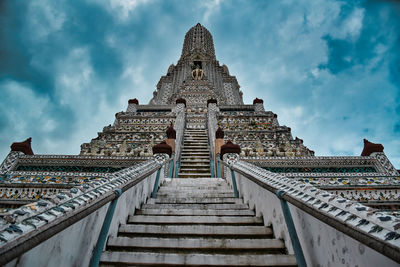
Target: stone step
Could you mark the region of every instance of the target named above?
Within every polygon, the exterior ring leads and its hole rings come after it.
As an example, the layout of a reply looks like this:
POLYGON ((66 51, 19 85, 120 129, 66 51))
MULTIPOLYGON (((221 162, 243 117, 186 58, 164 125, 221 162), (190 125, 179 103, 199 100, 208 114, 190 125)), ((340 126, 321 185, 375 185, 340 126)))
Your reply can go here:
POLYGON ((200 154, 198 153, 206 155, 209 157, 210 157, 210 150, 208 149, 189 149, 183 148, 181 152, 183 154, 181 155, 186 154, 200 154))
POLYGON ((157 195, 169 194, 174 196, 177 194, 207 194, 211 193, 212 194, 216 194, 220 192, 223 194, 233 193, 232 189, 228 187, 209 189, 204 189, 196 187, 183 187, 180 189, 178 189, 174 187, 166 187, 162 186, 159 191, 157 195))
POLYGON ((182 155, 187 154, 196 154, 194 155, 201 153, 199 154, 203 153, 204 155, 208 155, 209 157, 210 153, 208 149, 182 149, 182 155))
POLYGON ((145 209, 183 209, 204 210, 227 210, 225 209, 234 210, 249 210, 248 206, 242 203, 236 204, 190 204, 168 203, 161 203, 153 204, 147 203, 149 204, 143 204, 142 207, 143 211, 145 209))
POLYGON ((235 198, 232 190, 224 179, 210 178, 209 154, 207 148, 196 148, 192 145, 183 148, 181 166, 178 179, 167 178, 161 185, 156 199, 151 198, 133 215, 129 216, 126 224, 119 225, 118 235, 109 237, 106 248, 101 257, 101 266, 119 265, 126 265, 177 266, 181 265, 204 266, 296 266, 296 260, 294 255, 285 255, 286 249, 283 240, 273 239, 273 229, 264 226, 262 217, 255 217, 255 211, 251 210, 244 204, 242 199, 235 198), (205 155, 192 155, 200 151, 206 151, 205 155))
POLYGON ((190 160, 192 159, 184 158, 186 159, 181 159, 181 163, 189 163, 187 164, 196 163, 208 163, 208 165, 210 161, 209 159, 203 160, 196 159, 190 160))
POLYGON ((210 172, 210 166, 209 164, 205 165, 183 164, 181 164, 180 167, 180 171, 183 172, 196 172, 196 170, 202 170, 199 172, 204 172, 204 170, 208 170, 206 171, 210 172))
POLYGON ((200 186, 192 186, 188 185, 184 186, 177 185, 179 186, 173 185, 165 185, 160 188, 158 192, 164 192, 173 194, 174 193, 185 193, 191 192, 202 193, 206 193, 227 192, 233 192, 233 191, 230 187, 226 185, 216 186, 206 186, 208 185, 200 186))
POLYGON ((182 148, 182 150, 193 150, 191 149, 200 150, 211 150, 208 147, 208 145, 201 146, 197 146, 193 148, 192 146, 184 145, 182 148))
POLYGON ((168 225, 146 224, 122 224, 119 228, 119 236, 134 235, 169 235, 196 236, 253 236, 262 238, 271 237, 272 235, 272 229, 264 226, 257 226, 249 225, 251 226, 231 225, 201 225, 203 224, 195 225, 168 225))
POLYGON ((205 173, 203 172, 209 173, 210 171, 210 166, 197 166, 197 167, 192 165, 184 166, 186 165, 181 166, 179 170, 180 173, 205 173))
POLYGON ((184 166, 189 168, 206 167, 210 167, 210 162, 197 162, 197 165, 195 161, 189 162, 182 162, 181 160, 181 164, 180 167, 184 166))
POLYGON ((242 200, 237 198, 223 197, 202 198, 198 197, 176 198, 172 197, 158 197, 157 199, 151 198, 147 202, 148 204, 165 203, 189 204, 207 204, 207 203, 211 204, 218 203, 223 204, 221 203, 228 204, 238 204, 242 203, 242 200))
POLYGON ((184 146, 182 150, 183 151, 197 151, 195 152, 200 151, 209 151, 208 147, 190 147, 184 146))
POLYGON ((261 217, 257 217, 233 216, 167 216, 159 215, 161 216, 145 215, 136 215, 128 217, 128 223, 151 224, 192 224, 190 225, 199 224, 212 224, 235 225, 241 225, 260 224, 262 225, 263 221, 261 217))
POLYGON ((204 148, 208 149, 209 147, 208 143, 200 143, 196 141, 195 143, 186 143, 186 142, 184 143, 183 148, 188 148, 195 147, 204 148), (193 145, 196 144, 196 146, 193 145))
POLYGON ((182 151, 182 157, 189 157, 204 156, 208 156, 209 159, 210 157, 210 153, 208 152, 199 152, 195 151, 197 152, 187 151, 182 151))
POLYGON ((168 187, 175 188, 187 188, 187 187, 191 188, 206 187, 205 190, 209 187, 224 188, 230 188, 227 183, 223 179, 219 178, 213 178, 210 177, 201 179, 195 178, 187 178, 183 179, 177 178, 170 179, 172 178, 167 178, 164 180, 163 187, 170 188, 168 187))
POLYGON ((178 178, 185 178, 183 179, 190 178, 199 178, 197 179, 206 178, 211 178, 211 174, 207 175, 202 173, 198 174, 192 173, 188 174, 184 173, 178 173, 178 178))
POLYGON ((179 173, 184 174, 198 173, 202 173, 206 174, 210 173, 210 169, 209 168, 207 169, 198 168, 194 169, 184 168, 185 169, 181 169, 180 168, 179 173))
POLYGON ((124 252, 104 251, 101 257, 101 264, 111 264, 140 265, 150 265, 181 266, 185 265, 204 266, 270 266, 297 266, 295 256, 293 255, 266 254, 262 255, 235 255, 203 254, 191 253, 187 254, 179 253, 160 253, 138 252, 124 252))
POLYGON ((226 181, 224 179, 218 178, 209 178, 201 180, 195 179, 186 179, 184 180, 173 178, 174 179, 168 178, 164 180, 167 182, 170 182, 176 184, 182 185, 186 185, 201 186, 206 185, 211 186, 209 185, 216 186, 223 185, 227 185, 226 181))
POLYGON ((199 165, 192 164, 188 164, 184 163, 186 164, 181 164, 180 167, 181 169, 185 169, 180 171, 184 172, 189 171, 194 172, 192 171, 196 172, 196 170, 200 170, 200 172, 203 172, 205 168, 206 169, 210 170, 210 164, 197 164, 199 165))
POLYGON ((186 144, 185 142, 184 147, 187 148, 208 148, 208 144, 200 144, 196 142, 197 143, 192 143, 186 144))
POLYGON ((199 145, 203 146, 207 145, 208 147, 208 138, 185 138, 184 141, 184 145, 199 145))
POLYGON ((193 161, 200 160, 202 161, 207 160, 208 162, 210 161, 210 157, 209 155, 197 156, 189 156, 185 155, 184 157, 183 155, 181 159, 186 161, 187 160, 193 161))
POLYGON ((195 194, 199 195, 208 194, 218 194, 220 191, 222 195, 233 193, 233 190, 227 187, 226 187, 219 189, 211 189, 205 190, 207 189, 200 189, 193 187, 194 188, 188 187, 183 187, 183 189, 177 189, 173 187, 169 187, 165 188, 161 187, 157 194, 158 195, 160 196, 166 194, 173 195, 175 198, 176 194, 195 194))
POLYGON ((204 194, 211 193, 221 193, 223 194, 228 193, 232 193, 233 191, 228 186, 220 187, 209 188, 205 189, 204 187, 184 187, 178 188, 171 186, 163 186, 159 189, 158 194, 168 194, 189 193, 196 193, 201 194, 206 193, 204 194))
POLYGON ((198 160, 196 159, 206 160, 210 161, 210 154, 207 150, 207 152, 200 152, 186 151, 182 151, 181 158, 181 159, 188 160, 198 160))
POLYGON ((210 156, 208 155, 202 155, 192 156, 186 155, 182 155, 181 159, 185 160, 189 160, 193 161, 198 160, 208 160, 209 163, 210 161, 210 156))
POLYGON ((192 148, 191 147, 197 148, 196 147, 204 148, 208 148, 208 142, 196 140, 195 142, 186 141, 183 143, 183 147, 185 148, 188 147, 192 148))
POLYGON ((186 148, 185 145, 182 149, 182 152, 192 152, 190 151, 196 152, 208 151, 207 152, 210 150, 208 148, 196 149, 186 148))
POLYGON ((107 247, 114 247, 127 249, 128 248, 134 249, 137 248, 148 248, 179 249, 191 250, 195 249, 196 251, 200 249, 213 249, 214 254, 218 250, 234 249, 239 250, 250 250, 277 251, 275 250, 282 251, 285 247, 283 241, 278 239, 263 239, 233 238, 229 239, 207 238, 168 238, 146 237, 110 237, 107 243, 107 247))
POLYGON ((231 192, 222 193, 216 192, 205 192, 203 193, 195 192, 196 191, 188 193, 186 192, 173 193, 167 192, 161 192, 157 193, 157 197, 161 197, 166 198, 164 197, 184 198, 234 198, 234 194, 231 190, 231 192))
MULTIPOLYGON (((213 188, 230 187, 225 182, 221 183, 210 181, 211 179, 213 180, 217 180, 222 181, 224 180, 220 178, 208 178, 204 180, 200 181, 196 185, 191 182, 184 183, 178 178, 174 178, 171 180, 164 181, 162 185, 164 185, 167 187, 171 186, 172 187, 192 187, 196 188, 201 187, 209 187, 213 188)), ((189 179, 184 179, 187 180, 189 179)))
POLYGON ((210 166, 209 162, 193 162, 195 161, 189 162, 182 162, 181 160, 181 164, 180 167, 187 168, 202 168, 206 167, 210 168, 210 166))
POLYGON ((136 210, 135 214, 142 215, 168 215, 173 216, 177 215, 186 216, 253 216, 255 215, 254 211, 247 209, 221 209, 217 210, 209 209, 176 209, 170 208, 164 209, 155 207, 154 209, 149 208, 145 209, 136 210))
POLYGON ((190 168, 203 167, 207 166, 210 167, 210 163, 209 161, 197 162, 194 161, 188 162, 187 161, 183 162, 181 160, 181 166, 180 164, 181 168, 183 166, 188 166, 190 168))

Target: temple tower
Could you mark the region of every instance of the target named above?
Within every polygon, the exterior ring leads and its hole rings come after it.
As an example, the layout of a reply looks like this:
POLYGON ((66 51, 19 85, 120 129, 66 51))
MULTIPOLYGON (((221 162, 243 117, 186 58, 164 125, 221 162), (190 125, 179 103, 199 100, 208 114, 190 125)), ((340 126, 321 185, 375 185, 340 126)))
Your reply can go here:
POLYGON ((242 94, 239 89, 240 87, 235 77, 230 75, 228 69, 225 65, 221 66, 216 58, 212 35, 205 27, 198 23, 186 33, 183 45, 181 57, 176 65, 171 64, 169 68, 166 76, 161 77, 156 90, 150 104, 166 105, 167 104, 174 104, 176 99, 183 98, 187 100, 188 105, 193 106, 206 106, 208 99, 213 98, 217 99, 220 104, 233 105, 243 105, 242 94))
POLYGON ((113 155, 129 155, 146 156, 151 155, 148 144, 154 144, 164 139, 163 130, 171 122, 175 123, 177 109, 173 108, 179 100, 185 100, 185 107, 186 129, 205 129, 213 126, 213 131, 220 126, 225 132, 225 140, 231 139, 242 147, 242 155, 247 157, 266 156, 309 156, 315 153, 305 147, 302 140, 298 138, 293 138, 289 127, 279 125, 276 114, 264 110, 263 100, 255 99, 252 105, 244 105, 242 97, 242 93, 236 77, 231 75, 226 65, 221 66, 216 57, 212 35, 205 27, 198 23, 187 32, 184 39, 181 55, 176 65, 171 64, 166 75, 161 77, 149 105, 139 105, 138 101, 131 100, 126 111, 118 113, 114 124, 104 128, 102 133, 88 144, 82 144, 81 155, 94 155, 98 154, 113 155), (210 105, 216 113, 209 118, 210 114, 209 109, 210 105), (206 123, 211 120, 215 120, 208 127, 206 123), (158 117, 150 112, 156 110, 158 117), (152 119, 147 119, 148 114, 152 119), (214 103, 208 103, 211 99, 214 103))

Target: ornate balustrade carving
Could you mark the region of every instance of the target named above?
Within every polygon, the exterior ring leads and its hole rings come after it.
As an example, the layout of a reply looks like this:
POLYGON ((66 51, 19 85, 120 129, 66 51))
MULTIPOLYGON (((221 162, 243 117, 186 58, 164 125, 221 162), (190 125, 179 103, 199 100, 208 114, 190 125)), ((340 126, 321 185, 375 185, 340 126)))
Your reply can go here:
POLYGON ((247 162, 240 160, 237 154, 229 154, 224 157, 224 163, 234 171, 238 173, 236 177, 245 177, 271 192, 274 193, 278 190, 285 192, 285 198, 287 201, 300 209, 304 209, 313 216, 328 218, 323 222, 333 225, 344 227, 339 230, 346 233, 356 240, 364 240, 364 244, 373 248, 380 253, 396 261, 400 261, 400 222, 395 216, 366 206, 360 203, 346 199, 331 192, 319 189, 313 186, 279 174, 270 172, 247 162))

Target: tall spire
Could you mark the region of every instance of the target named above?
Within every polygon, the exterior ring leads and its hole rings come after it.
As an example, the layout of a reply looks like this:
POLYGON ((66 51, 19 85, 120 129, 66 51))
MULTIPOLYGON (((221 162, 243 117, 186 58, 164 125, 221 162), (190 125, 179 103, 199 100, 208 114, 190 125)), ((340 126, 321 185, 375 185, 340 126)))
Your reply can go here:
POLYGON ((188 31, 185 36, 182 52, 181 59, 187 58, 192 56, 196 54, 200 54, 211 59, 215 59, 215 53, 212 35, 206 28, 199 23, 198 23, 188 31))

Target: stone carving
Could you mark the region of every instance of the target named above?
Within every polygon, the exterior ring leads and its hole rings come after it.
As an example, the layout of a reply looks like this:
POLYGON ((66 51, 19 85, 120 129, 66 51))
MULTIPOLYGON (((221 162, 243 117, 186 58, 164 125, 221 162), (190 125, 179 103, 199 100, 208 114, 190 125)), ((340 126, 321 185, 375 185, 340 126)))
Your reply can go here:
POLYGON ((192 71, 192 76, 194 80, 202 80, 204 73, 202 69, 197 68, 192 71))
POLYGON ((16 164, 18 160, 18 158, 22 156, 23 154, 23 152, 13 151, 11 151, 4 160, 0 166, 0 175, 3 175, 12 169, 16 164))
POLYGON ((283 176, 269 172, 249 163, 240 160, 234 161, 230 161, 224 157, 225 162, 230 165, 233 170, 237 170, 248 175, 272 188, 276 190, 281 190, 297 200, 304 203, 309 206, 314 208, 317 212, 327 214, 333 219, 348 224, 352 221, 351 226, 371 237, 379 239, 385 242, 389 240, 394 240, 398 233, 398 220, 393 215, 383 214, 378 211, 328 192, 283 176), (379 231, 373 230, 379 227, 379 231))
POLYGON ((397 171, 386 156, 383 152, 376 152, 371 154, 371 157, 375 158, 380 162, 382 167, 384 171, 385 172, 390 175, 399 175, 398 171, 397 171))
POLYGON ((46 200, 41 200, 21 207, 11 212, 0 218, 0 248, 9 244, 9 242, 38 229, 52 222, 58 218, 71 216, 74 210, 78 210, 85 205, 91 205, 117 188, 121 188, 128 182, 145 173, 151 173, 156 171, 163 162, 165 162, 166 155, 161 155, 158 160, 152 159, 130 168, 125 169, 110 175, 105 179, 99 179, 86 184, 73 187, 63 192, 59 192, 54 195, 54 191, 50 192, 51 196, 46 200))

